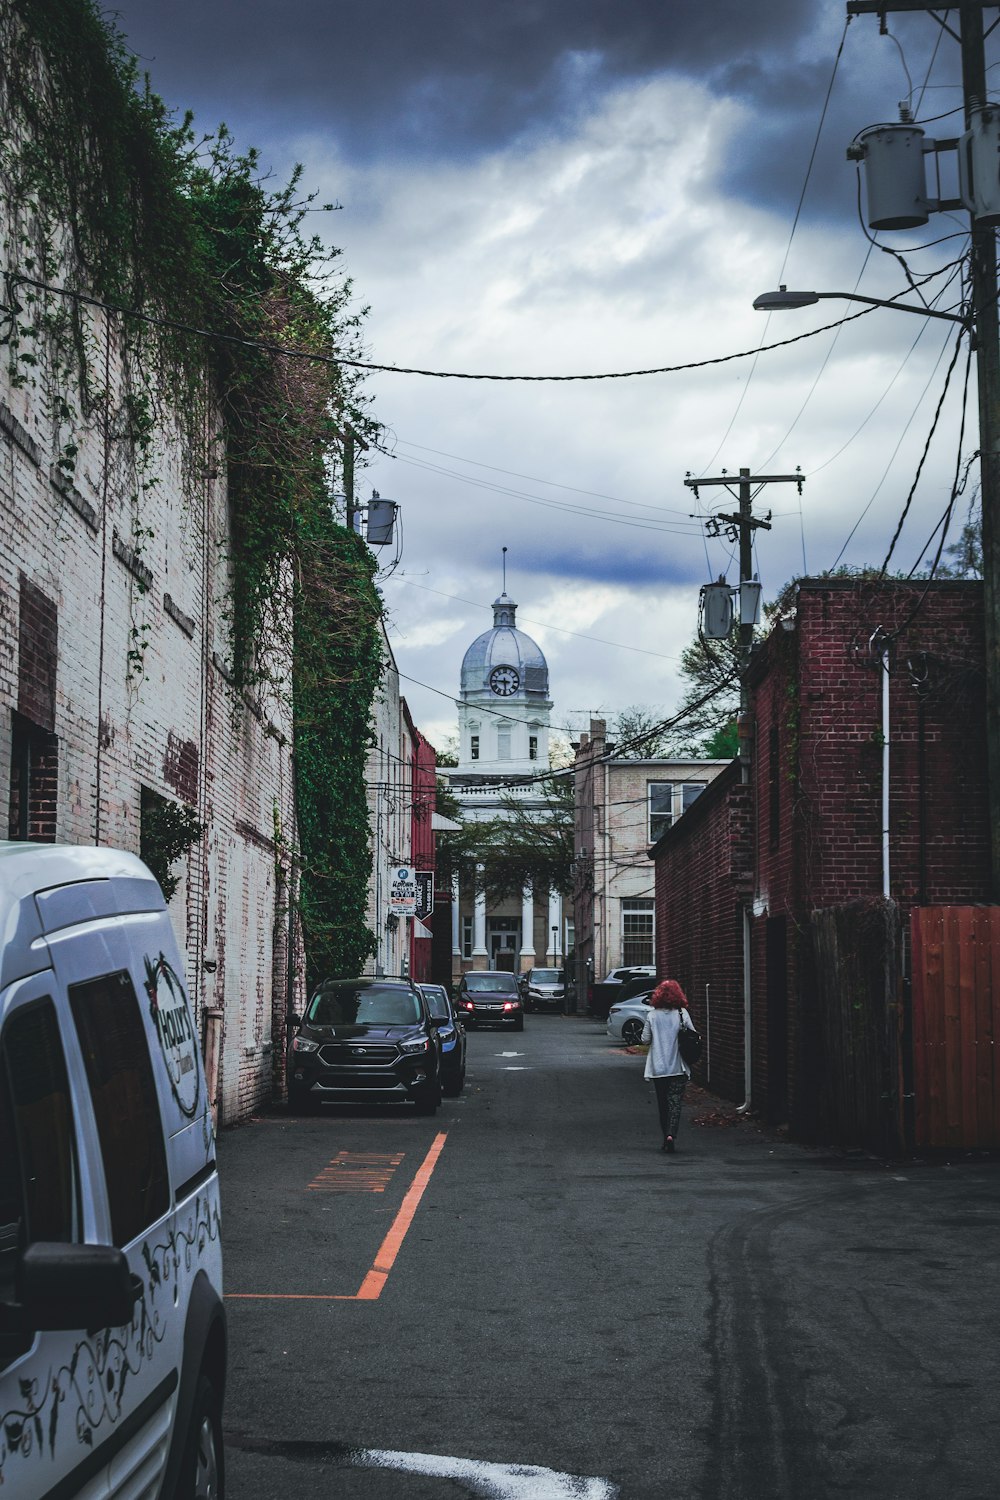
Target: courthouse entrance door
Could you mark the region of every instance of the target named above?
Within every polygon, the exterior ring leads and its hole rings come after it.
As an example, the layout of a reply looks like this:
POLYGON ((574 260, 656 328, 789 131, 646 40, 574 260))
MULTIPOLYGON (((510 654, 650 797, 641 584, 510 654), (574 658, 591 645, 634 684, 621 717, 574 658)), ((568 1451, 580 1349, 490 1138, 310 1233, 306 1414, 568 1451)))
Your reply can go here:
POLYGON ((487 918, 487 944, 490 955, 490 968, 494 970, 502 970, 514 972, 520 947, 520 925, 517 919, 512 917, 487 918))

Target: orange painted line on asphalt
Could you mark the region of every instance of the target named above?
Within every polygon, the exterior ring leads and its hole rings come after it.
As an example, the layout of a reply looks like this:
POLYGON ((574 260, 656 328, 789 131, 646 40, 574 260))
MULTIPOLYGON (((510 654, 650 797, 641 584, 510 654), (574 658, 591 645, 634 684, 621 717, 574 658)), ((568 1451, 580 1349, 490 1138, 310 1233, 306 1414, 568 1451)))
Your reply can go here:
POLYGON ((437 1135, 400 1207, 394 1220, 357 1294, 357 1300, 375 1300, 380 1296, 430 1179, 447 1137, 444 1132, 437 1135))
POLYGON ((286 1294, 264 1293, 225 1293, 226 1300, 378 1300, 385 1285, 447 1139, 447 1132, 441 1132, 435 1138, 428 1152, 403 1200, 390 1228, 377 1252, 373 1263, 356 1294, 286 1294))

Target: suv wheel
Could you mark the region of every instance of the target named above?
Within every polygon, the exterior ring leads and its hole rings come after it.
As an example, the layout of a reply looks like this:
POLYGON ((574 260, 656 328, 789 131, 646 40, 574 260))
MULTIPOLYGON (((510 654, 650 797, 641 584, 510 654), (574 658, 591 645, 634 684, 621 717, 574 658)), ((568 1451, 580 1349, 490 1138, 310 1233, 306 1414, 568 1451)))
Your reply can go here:
POLYGON ((458 1097, 462 1092, 464 1087, 466 1071, 464 1064, 460 1071, 451 1077, 443 1088, 443 1093, 449 1097, 458 1097))
POLYGON ((415 1092, 413 1096, 416 1113, 423 1116, 432 1116, 436 1113, 441 1101, 442 1091, 440 1082, 430 1086, 426 1086, 415 1092))

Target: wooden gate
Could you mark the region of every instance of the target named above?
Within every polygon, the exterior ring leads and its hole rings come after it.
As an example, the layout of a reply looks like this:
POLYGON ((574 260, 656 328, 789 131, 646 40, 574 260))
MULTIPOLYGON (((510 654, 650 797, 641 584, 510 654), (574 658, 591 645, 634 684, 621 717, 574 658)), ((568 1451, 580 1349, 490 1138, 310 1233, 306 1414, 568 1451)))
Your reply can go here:
POLYGON ((1000 1148, 1000 1055, 1000 965, 1000 906, 915 908, 911 913, 913 1078, 915 1098, 915 1145, 929 1147, 1000 1148))

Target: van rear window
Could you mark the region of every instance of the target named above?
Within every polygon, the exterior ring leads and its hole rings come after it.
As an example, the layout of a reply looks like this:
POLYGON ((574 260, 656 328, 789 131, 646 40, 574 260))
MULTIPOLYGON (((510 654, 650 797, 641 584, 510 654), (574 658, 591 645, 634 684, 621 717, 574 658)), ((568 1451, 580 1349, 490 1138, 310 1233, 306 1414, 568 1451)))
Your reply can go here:
POLYGON ((104 1163, 114 1243, 119 1248, 129 1244, 168 1210, 169 1186, 163 1131, 152 1068, 138 999, 128 973, 121 972, 69 987, 69 998, 81 1044, 104 1163))

